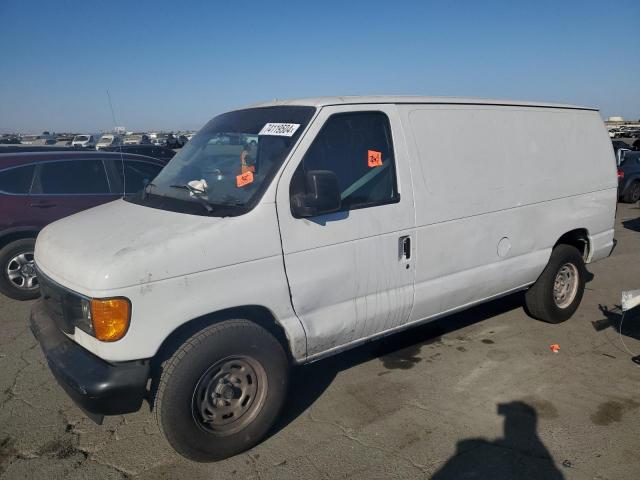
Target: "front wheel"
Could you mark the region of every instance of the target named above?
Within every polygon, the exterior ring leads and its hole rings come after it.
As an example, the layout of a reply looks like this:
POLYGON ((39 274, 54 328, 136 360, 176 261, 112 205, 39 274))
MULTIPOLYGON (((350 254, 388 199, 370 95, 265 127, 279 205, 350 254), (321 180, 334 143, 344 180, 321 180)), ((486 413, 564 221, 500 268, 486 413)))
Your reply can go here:
POLYGON ((585 269, 584 262, 580 253, 575 247, 569 245, 561 244, 554 248, 548 263, 540 276, 530 289, 525 293, 525 301, 528 313, 535 318, 550 323, 560 323, 569 319, 576 311, 581 301, 584 292, 585 282, 585 269))
POLYGON ((0 292, 13 299, 20 300, 28 300, 37 298, 40 294, 39 287, 34 262, 34 257, 35 239, 31 238, 26 238, 13 241, 0 250, 0 292))
POLYGON ((163 366, 155 402, 156 417, 161 431, 171 446, 180 454, 192 460, 206 462, 227 458, 250 448, 262 440, 276 420, 286 397, 289 365, 284 350, 278 341, 262 327, 246 320, 228 320, 208 327, 195 334, 182 345, 163 366))

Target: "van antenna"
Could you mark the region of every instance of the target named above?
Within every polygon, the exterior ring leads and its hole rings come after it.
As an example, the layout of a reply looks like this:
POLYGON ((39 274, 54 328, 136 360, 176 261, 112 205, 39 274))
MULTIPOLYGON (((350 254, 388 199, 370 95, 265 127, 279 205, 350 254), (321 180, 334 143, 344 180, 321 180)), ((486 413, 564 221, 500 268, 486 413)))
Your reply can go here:
MULTIPOLYGON (((122 198, 126 197, 125 196, 126 190, 126 179, 125 166, 122 149, 122 143, 118 144, 120 154, 122 170, 123 191, 122 198)), ((114 134, 117 127, 117 124, 113 106, 112 103, 110 93, 108 89, 106 89, 106 92, 112 116, 112 119, 114 127, 114 134)))

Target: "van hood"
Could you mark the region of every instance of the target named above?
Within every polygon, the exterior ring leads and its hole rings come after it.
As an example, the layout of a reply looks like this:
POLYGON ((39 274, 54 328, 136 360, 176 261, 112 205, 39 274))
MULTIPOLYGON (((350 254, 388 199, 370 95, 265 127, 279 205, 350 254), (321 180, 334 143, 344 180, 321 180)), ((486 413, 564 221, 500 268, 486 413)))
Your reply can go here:
POLYGON ((41 231, 36 241, 35 260, 38 268, 57 282, 86 295, 109 290, 143 284, 281 254, 274 204, 260 205, 245 215, 226 218, 192 215, 161 210, 118 200, 79 213, 50 224, 41 231))

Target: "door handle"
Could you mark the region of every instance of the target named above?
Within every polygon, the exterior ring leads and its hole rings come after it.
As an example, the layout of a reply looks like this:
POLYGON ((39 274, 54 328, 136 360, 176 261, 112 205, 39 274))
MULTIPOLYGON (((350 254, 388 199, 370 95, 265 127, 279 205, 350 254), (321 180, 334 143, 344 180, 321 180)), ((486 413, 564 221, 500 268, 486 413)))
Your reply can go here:
POLYGON ((408 260, 411 258, 411 243, 410 236, 403 236, 399 238, 400 246, 400 255, 401 259, 408 260))
POLYGON ((57 204, 46 202, 33 202, 29 204, 30 207, 43 208, 49 208, 57 206, 55 205, 57 204))

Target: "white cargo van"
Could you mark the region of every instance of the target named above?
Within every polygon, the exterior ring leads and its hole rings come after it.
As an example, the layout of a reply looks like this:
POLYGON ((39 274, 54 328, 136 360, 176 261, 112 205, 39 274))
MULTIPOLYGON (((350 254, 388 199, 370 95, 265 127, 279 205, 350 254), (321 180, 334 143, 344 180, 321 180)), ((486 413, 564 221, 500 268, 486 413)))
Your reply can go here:
POLYGON ((81 135, 75 135, 71 143, 71 146, 77 148, 95 148, 97 141, 100 137, 100 134, 83 134, 81 135))
POLYGON ((122 145, 122 136, 117 134, 103 134, 100 138, 96 144, 96 150, 101 150, 99 149, 122 145))
POLYGON ((225 458, 257 444, 273 424, 286 397, 289 366, 311 361, 512 292, 526 290, 526 307, 533 317, 552 323, 564 322, 576 311, 583 295, 586 264, 607 257, 614 246, 614 218, 617 196, 616 168, 611 143, 597 109, 513 101, 417 97, 339 97, 274 102, 228 112, 212 119, 141 193, 71 216, 47 226, 38 237, 35 256, 43 297, 32 309, 31 324, 55 376, 75 402, 99 423, 103 416, 137 411, 147 398, 169 443, 185 457, 203 461, 225 458), (257 139, 256 145, 217 142, 223 137, 257 139))

